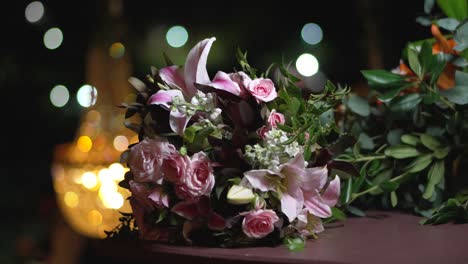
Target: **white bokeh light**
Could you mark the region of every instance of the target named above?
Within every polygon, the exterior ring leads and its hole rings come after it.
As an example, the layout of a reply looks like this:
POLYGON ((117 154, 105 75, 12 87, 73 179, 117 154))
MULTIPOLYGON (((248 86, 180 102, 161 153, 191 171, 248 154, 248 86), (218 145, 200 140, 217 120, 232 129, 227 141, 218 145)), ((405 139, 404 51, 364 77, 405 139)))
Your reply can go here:
POLYGON ((44 13, 44 7, 42 3, 38 1, 34 1, 27 5, 27 6, 25 10, 25 17, 28 22, 33 23, 38 22, 43 17, 44 13))
POLYGON ((67 88, 65 86, 61 85, 57 85, 51 90, 50 95, 50 100, 53 106, 54 105, 56 107, 62 107, 67 104, 67 103, 69 99, 69 92, 67 88))
POLYGON ((302 27, 301 35, 304 41, 307 43, 312 45, 317 44, 321 41, 323 37, 323 33, 321 27, 318 25, 314 23, 307 23, 309 24, 305 24, 303 28, 302 27))
POLYGON ((50 49, 52 50, 57 48, 62 44, 63 40, 63 35, 62 31, 58 28, 54 27, 55 28, 50 28, 44 35, 43 41, 46 48, 50 49))
POLYGON ((298 72, 302 75, 308 77, 313 75, 318 72, 319 67, 319 63, 317 59, 311 54, 306 53, 301 55, 300 55, 296 61, 296 67, 298 72))
POLYGON ((169 45, 176 48, 181 47, 186 44, 186 43, 188 39, 188 33, 186 29, 184 27, 180 26, 172 26, 168 31, 166 35, 166 39, 169 45))
POLYGON ((84 84, 78 91, 76 97, 79 104, 84 107, 89 107, 95 104, 96 102, 98 93, 96 88, 91 86, 92 85, 84 84))

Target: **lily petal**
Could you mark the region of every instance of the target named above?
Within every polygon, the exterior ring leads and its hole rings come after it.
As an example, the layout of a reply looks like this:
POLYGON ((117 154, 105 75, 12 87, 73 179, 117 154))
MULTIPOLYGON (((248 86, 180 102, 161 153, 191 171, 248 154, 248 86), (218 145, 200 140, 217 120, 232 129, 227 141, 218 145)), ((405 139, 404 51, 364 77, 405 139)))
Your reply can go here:
POLYGON ((226 224, 226 222, 224 218, 218 214, 213 212, 208 220, 208 228, 210 228, 212 230, 222 230, 225 228, 226 224))
POLYGON ((304 204, 310 213, 318 217, 322 218, 326 218, 331 216, 332 214, 331 209, 322 198, 319 194, 320 193, 312 191, 310 192, 304 192, 304 204))
POLYGON ((183 68, 180 67, 176 65, 172 65, 174 66, 170 66, 160 69, 159 71, 159 75, 164 82, 169 86, 174 89, 178 89, 184 91, 185 89, 185 84, 183 68))
POLYGON ((275 190, 276 184, 275 186, 275 182, 270 178, 272 177, 266 177, 269 175, 276 175, 273 171, 264 169, 260 170, 253 170, 245 172, 244 175, 252 186, 252 187, 260 190, 266 192, 266 191, 275 190))
POLYGON ((302 179, 302 185, 301 185, 303 190, 308 191, 318 190, 322 189, 325 184, 327 180, 328 170, 326 166, 322 166, 324 167, 320 167, 308 168, 306 169, 302 179))
POLYGON ((281 200, 281 210, 288 218, 291 223, 297 216, 301 210, 304 204, 303 196, 302 191, 298 187, 297 191, 291 190, 287 190, 291 192, 288 192, 282 193, 281 200))
POLYGON ((322 195, 323 201, 329 206, 333 206, 337 203, 340 193, 340 178, 337 176, 335 176, 334 180, 332 180, 329 184, 327 188, 322 195))
POLYGON ((216 38, 212 37, 212 38, 203 40, 198 43, 191 49, 187 57, 185 64, 184 70, 185 84, 185 88, 184 93, 190 98, 195 95, 197 90, 194 84, 197 83, 206 85, 210 84, 210 81, 208 73, 206 69, 207 58, 212 45, 216 38))
POLYGON ((148 104, 152 104, 159 105, 163 106, 166 110, 170 108, 170 105, 168 104, 172 102, 174 97, 180 97, 182 100, 184 97, 181 91, 179 90, 161 90, 151 96, 148 100, 148 104))
POLYGON ((199 216, 199 213, 196 206, 195 206, 194 202, 180 202, 175 205, 174 206, 171 211, 176 214, 186 219, 191 220, 199 216))
POLYGON ((213 87, 213 88, 221 90, 226 91, 237 96, 241 95, 241 89, 237 83, 233 81, 227 73, 220 71, 218 71, 213 80, 210 84, 209 86, 213 87))
POLYGON ((149 200, 153 201, 156 207, 164 207, 168 208, 169 206, 169 196, 165 193, 163 192, 163 188, 161 187, 157 187, 153 189, 152 189, 149 194, 148 197, 149 200))
POLYGON ((174 110, 170 112, 170 118, 169 120, 171 129, 176 133, 182 136, 183 136, 186 127, 191 117, 189 117, 177 110, 174 110))
POLYGON ((305 167, 305 163, 304 158, 302 153, 299 153, 291 160, 287 163, 279 166, 279 169, 283 175, 288 176, 292 176, 299 179, 303 176, 305 167))

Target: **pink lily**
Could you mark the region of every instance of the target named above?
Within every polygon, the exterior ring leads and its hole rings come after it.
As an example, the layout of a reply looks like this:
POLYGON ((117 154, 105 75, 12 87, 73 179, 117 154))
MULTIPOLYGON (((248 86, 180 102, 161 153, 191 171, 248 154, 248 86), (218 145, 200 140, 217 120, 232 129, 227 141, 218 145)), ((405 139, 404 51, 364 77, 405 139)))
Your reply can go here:
POLYGON ((304 207, 312 214, 318 217, 325 218, 331 216, 331 207, 336 204, 340 190, 340 182, 338 177, 331 181, 327 189, 323 190, 327 180, 328 169, 324 167, 306 168, 303 154, 300 153, 287 163, 280 165, 277 171, 267 170, 269 169, 252 170, 244 173, 244 175, 252 187, 264 191, 275 191, 280 193, 281 207, 282 212, 287 216, 291 223, 304 207))
POLYGON ((212 37, 204 40, 195 45, 190 51, 187 57, 184 68, 176 65, 166 67, 159 70, 159 75, 164 82, 172 89, 170 90, 160 90, 149 98, 148 104, 160 105, 170 111, 170 125, 172 130, 178 134, 182 135, 191 117, 182 112, 178 109, 174 108, 170 109, 170 106, 176 96, 180 102, 190 102, 197 92, 196 84, 207 85, 212 85, 214 88, 224 90, 237 95, 240 94, 240 88, 238 84, 231 80, 226 78, 227 73, 219 72, 211 83, 206 67, 207 58, 212 45, 216 38, 212 37))

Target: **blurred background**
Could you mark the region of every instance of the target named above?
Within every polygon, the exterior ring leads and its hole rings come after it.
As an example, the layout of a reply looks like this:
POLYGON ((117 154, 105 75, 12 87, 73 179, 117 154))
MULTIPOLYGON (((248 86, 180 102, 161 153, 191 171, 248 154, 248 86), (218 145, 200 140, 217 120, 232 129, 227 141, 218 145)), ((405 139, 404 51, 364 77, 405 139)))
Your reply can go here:
POLYGON ((2 123, 1 188, 0 263, 86 263, 98 256, 89 246, 87 241, 104 237, 104 230, 112 229, 117 222, 118 212, 130 210, 125 200, 127 193, 116 185, 127 169, 118 163, 118 155, 136 140, 135 135, 123 126, 123 112, 114 106, 131 99, 132 90, 127 80, 131 75, 143 80, 152 66, 165 67, 162 53, 166 52, 176 64, 183 64, 186 55, 192 46, 202 39, 213 36, 217 38, 208 59, 208 69, 212 77, 217 70, 231 71, 236 67, 235 52, 238 47, 248 51, 250 64, 263 71, 272 63, 291 62, 292 69, 304 77, 306 88, 320 89, 326 80, 349 85, 356 91, 365 90, 365 84, 359 70, 373 68, 393 68, 398 65, 401 51, 407 41, 422 39, 430 35, 428 29, 417 24, 414 19, 423 13, 423 1, 376 1, 366 0, 344 1, 312 1, 306 5, 298 1, 255 3, 246 1, 203 3, 196 1, 152 1, 108 0, 84 1, 21 1, 3 2, 0 11, 0 75, 2 123))

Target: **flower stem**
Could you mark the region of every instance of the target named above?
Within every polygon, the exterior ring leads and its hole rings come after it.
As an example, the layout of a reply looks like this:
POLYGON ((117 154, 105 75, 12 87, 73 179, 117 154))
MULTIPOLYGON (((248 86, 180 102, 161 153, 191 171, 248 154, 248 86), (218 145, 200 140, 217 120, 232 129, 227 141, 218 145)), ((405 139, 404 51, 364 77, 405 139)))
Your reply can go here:
POLYGON ((350 162, 361 162, 366 161, 379 160, 384 159, 387 157, 384 155, 378 155, 376 156, 367 156, 354 159, 350 160, 351 159, 340 159, 338 158, 333 160, 339 161, 350 162))
MULTIPOLYGON (((375 185, 361 192, 352 194, 351 197, 351 198, 347 204, 351 204, 354 200, 363 195, 379 189, 380 188, 379 185, 375 185)), ((405 172, 389 180, 389 182, 395 182, 402 179, 406 176, 410 174, 409 172, 405 172)))

